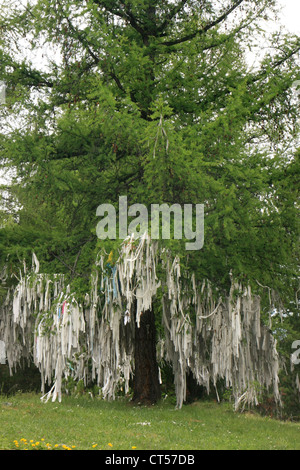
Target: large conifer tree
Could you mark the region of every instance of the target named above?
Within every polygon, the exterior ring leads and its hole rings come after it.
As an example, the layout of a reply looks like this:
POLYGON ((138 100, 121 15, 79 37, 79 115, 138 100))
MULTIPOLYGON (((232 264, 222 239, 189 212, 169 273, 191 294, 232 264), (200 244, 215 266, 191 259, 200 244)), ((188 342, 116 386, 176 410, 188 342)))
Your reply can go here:
MULTIPOLYGON (((183 244, 174 241, 167 244, 174 255, 179 255, 183 265, 200 280, 208 279, 215 288, 229 292, 231 276, 256 290, 264 298, 271 288, 282 307, 295 297, 298 258, 297 189, 298 155, 296 151, 299 106, 293 95, 293 85, 297 79, 297 55, 300 49, 299 38, 275 32, 273 36, 264 38, 272 46, 255 68, 249 67, 244 54, 256 43, 258 33, 263 37, 263 24, 275 14, 276 1, 264 0, 193 1, 135 0, 131 1, 93 0, 35 0, 19 6, 2 1, 0 48, 0 79, 6 83, 6 105, 1 107, 2 132, 0 146, 2 168, 13 172, 13 180, 3 193, 3 227, 0 233, 1 264, 17 275, 20 264, 35 252, 43 272, 65 274, 80 296, 89 289, 89 281, 96 252, 104 246, 107 251, 117 252, 118 242, 105 244, 96 239, 96 208, 102 203, 118 204, 119 196, 127 195, 129 204, 205 204, 205 240, 203 250, 187 255, 183 244), (291 183, 288 187, 284 183, 286 176, 291 183)), ((154 342, 161 311, 147 311, 135 335, 136 350, 149 355, 149 368, 136 357, 136 381, 135 398, 154 401, 160 396, 154 342)))

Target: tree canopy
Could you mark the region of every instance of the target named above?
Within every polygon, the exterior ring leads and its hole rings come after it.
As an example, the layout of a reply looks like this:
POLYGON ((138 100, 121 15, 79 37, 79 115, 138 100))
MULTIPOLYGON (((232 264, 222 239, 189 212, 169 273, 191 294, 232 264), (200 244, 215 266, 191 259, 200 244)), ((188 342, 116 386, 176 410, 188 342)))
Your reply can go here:
POLYGON ((117 253, 121 240, 102 242, 96 236, 96 208, 103 203, 118 204, 119 196, 127 195, 129 204, 205 204, 205 240, 202 250, 187 253, 181 240, 166 241, 165 245, 198 280, 207 279, 217 288, 229 292, 232 276, 261 295, 267 316, 272 308, 289 309, 298 289, 299 247, 299 148, 299 103, 293 98, 293 85, 299 76, 298 59, 300 40, 279 30, 270 35, 263 27, 276 18, 276 0, 193 1, 134 0, 130 1, 94 0, 34 0, 22 5, 3 1, 0 24, 0 79, 6 83, 6 104, 0 108, 2 132, 0 138, 1 168, 13 174, 11 183, 2 188, 2 227, 0 231, 0 265, 16 275, 25 258, 31 264, 32 252, 36 253, 43 273, 65 273, 78 293, 83 295, 89 287, 91 271, 97 252, 104 247, 107 252, 117 253), (250 67, 246 57, 249 50, 261 47, 259 41, 265 41, 267 51, 255 67, 250 67))

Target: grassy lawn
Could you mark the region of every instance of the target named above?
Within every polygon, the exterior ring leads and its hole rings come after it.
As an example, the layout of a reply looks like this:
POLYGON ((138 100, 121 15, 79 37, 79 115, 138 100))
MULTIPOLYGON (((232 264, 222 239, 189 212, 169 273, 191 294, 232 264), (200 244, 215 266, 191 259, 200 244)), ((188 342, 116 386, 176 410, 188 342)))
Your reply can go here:
POLYGON ((175 410, 173 405, 164 403, 151 407, 140 407, 124 401, 106 402, 86 396, 78 398, 64 397, 62 403, 42 403, 38 394, 19 394, 8 398, 0 395, 0 449, 53 449, 70 448, 81 450, 98 449, 130 450, 134 447, 138 450, 214 450, 229 449, 300 450, 300 423, 281 422, 273 419, 261 417, 251 413, 235 414, 229 404, 219 404, 212 402, 199 402, 185 406, 180 410, 175 410))

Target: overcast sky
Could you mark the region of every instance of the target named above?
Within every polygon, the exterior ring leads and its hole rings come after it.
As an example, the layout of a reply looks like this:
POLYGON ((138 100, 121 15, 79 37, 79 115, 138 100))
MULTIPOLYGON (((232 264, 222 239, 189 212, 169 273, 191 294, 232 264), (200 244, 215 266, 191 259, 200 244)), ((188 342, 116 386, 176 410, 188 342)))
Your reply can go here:
POLYGON ((300 0, 280 0, 280 4, 284 7, 282 18, 282 22, 286 25, 291 32, 298 34, 300 34, 300 20, 299 22, 300 14, 300 0))

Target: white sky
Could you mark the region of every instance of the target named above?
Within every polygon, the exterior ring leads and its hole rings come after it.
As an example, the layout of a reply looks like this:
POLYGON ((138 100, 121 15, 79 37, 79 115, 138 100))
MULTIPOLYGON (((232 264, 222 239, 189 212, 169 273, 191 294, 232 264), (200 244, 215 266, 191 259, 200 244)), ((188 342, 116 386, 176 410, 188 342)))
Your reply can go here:
POLYGON ((283 6, 282 23, 286 25, 290 32, 300 35, 300 0, 280 0, 279 3, 283 6))

